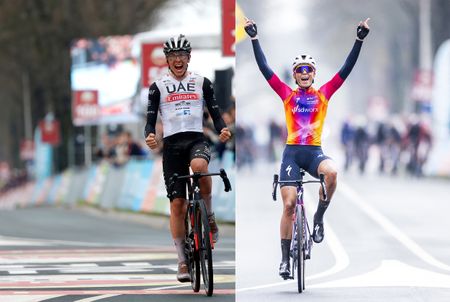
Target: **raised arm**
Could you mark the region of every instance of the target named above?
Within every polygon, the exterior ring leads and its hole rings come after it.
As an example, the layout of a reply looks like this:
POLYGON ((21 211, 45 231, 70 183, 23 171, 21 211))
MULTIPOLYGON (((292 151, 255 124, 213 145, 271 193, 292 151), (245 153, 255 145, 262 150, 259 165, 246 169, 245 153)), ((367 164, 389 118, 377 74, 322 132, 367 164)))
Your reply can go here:
POLYGON ((325 95, 328 100, 337 90, 341 86, 352 70, 357 60, 362 46, 363 40, 369 32, 368 22, 371 18, 367 18, 364 22, 360 22, 357 28, 357 36, 353 46, 344 64, 336 75, 328 82, 319 89, 325 94, 325 95))
POLYGON ((282 82, 269 66, 265 56, 259 42, 257 32, 257 26, 252 20, 246 19, 245 29, 247 33, 250 37, 252 41, 252 45, 256 61, 259 68, 261 72, 272 88, 281 98, 283 100, 290 94, 291 90, 286 84, 282 82))
POLYGON ((246 22, 245 29, 247 33, 250 37, 252 41, 252 44, 255 57, 258 66, 263 75, 268 82, 270 79, 274 74, 274 73, 270 67, 268 66, 267 61, 260 45, 257 34, 257 28, 256 24, 252 21, 246 18, 246 22))

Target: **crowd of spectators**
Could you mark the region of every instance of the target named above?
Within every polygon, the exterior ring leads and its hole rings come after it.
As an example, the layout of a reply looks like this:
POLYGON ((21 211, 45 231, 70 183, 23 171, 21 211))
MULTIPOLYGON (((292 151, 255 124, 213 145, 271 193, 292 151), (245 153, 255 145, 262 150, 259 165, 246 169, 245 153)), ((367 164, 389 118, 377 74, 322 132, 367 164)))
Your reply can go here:
POLYGON ((384 121, 368 122, 365 117, 360 116, 354 119, 347 119, 343 124, 341 130, 341 141, 345 154, 345 169, 349 170, 355 163, 360 173, 365 173, 370 154, 378 154, 379 158, 377 160, 379 173, 386 173, 395 175, 402 169, 411 175, 419 177, 423 175, 423 167, 428 158, 432 145, 432 134, 429 122, 425 116, 418 116, 413 114, 406 117, 392 116, 384 121), (371 148, 375 148, 378 152, 370 152, 371 148))
POLYGON ((89 63, 104 64, 110 67, 112 67, 118 62, 124 61, 132 58, 131 53, 131 48, 132 36, 127 35, 123 36, 119 36, 101 37, 97 39, 79 39, 74 42, 71 49, 71 56, 74 65, 81 65, 89 63))
POLYGON ((123 131, 116 135, 104 134, 101 139, 101 144, 97 146, 94 152, 95 160, 98 161, 105 160, 114 165, 115 166, 121 166, 125 164, 132 158, 142 159, 147 155, 147 151, 143 142, 134 140, 131 132, 127 131, 123 131))
POLYGON ((11 169, 7 162, 0 162, 0 194, 6 192, 11 189, 15 188, 24 184, 29 180, 28 174, 25 169, 11 169))

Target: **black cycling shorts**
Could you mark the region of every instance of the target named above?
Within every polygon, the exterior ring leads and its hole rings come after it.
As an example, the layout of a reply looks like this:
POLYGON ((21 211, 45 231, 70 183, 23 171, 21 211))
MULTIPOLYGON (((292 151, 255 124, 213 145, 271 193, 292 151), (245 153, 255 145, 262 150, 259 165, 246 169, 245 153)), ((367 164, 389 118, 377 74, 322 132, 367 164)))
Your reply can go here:
MULTIPOLYGON (((209 163, 211 155, 210 147, 203 133, 195 132, 182 132, 170 136, 164 139, 163 156, 163 170, 166 189, 167 191, 169 185, 169 181, 175 172, 180 176, 189 174, 189 170, 190 162, 195 158, 203 158, 209 163)), ((171 201, 175 198, 186 198, 186 181, 180 180, 175 184, 171 199, 171 201)))
MULTIPOLYGON (((300 169, 303 169, 315 178, 319 178, 318 171, 319 164, 325 159, 329 159, 331 158, 325 155, 324 156, 321 146, 299 145, 286 145, 284 150, 283 155, 280 171, 280 181, 287 180, 296 180, 300 179, 300 169)), ((297 186, 293 183, 291 184, 280 185, 282 186, 297 186)))

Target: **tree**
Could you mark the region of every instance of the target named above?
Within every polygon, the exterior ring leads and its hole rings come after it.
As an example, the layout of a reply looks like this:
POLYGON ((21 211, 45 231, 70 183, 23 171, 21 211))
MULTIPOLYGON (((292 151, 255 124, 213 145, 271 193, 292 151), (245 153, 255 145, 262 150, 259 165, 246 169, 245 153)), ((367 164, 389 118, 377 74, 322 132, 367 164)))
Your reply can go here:
POLYGON ((53 111, 61 123, 63 143, 57 150, 57 169, 60 170, 67 166, 67 150, 69 134, 74 131, 71 121, 70 109, 71 99, 70 74, 70 44, 72 39, 83 37, 96 37, 104 35, 116 35, 131 34, 147 30, 155 21, 155 15, 158 10, 167 0, 126 0, 0 0, 0 67, 0 101, 2 105, 0 116, 2 123, 0 130, 2 141, 0 148, 0 158, 13 162, 15 166, 19 165, 18 151, 20 139, 24 136, 22 99, 23 95, 22 79, 24 75, 28 75, 30 85, 33 128, 37 125, 38 120, 43 118, 46 112, 53 111))

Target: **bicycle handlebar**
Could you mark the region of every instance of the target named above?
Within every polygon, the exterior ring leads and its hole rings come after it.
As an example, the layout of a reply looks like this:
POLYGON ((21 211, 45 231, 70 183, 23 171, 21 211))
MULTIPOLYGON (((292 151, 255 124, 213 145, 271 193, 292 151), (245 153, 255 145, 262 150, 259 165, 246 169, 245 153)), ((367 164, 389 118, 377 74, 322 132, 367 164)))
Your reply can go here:
POLYGON ((232 189, 230 181, 224 169, 220 169, 220 177, 222 178, 224 185, 224 191, 227 192, 231 191, 232 189))
POLYGON ((231 191, 232 189, 230 181, 224 169, 220 169, 218 173, 205 173, 195 172, 192 174, 180 176, 176 173, 174 173, 172 177, 169 180, 168 193, 167 197, 170 198, 173 193, 174 186, 177 181, 181 179, 191 179, 198 180, 203 177, 210 176, 219 176, 221 177, 224 184, 224 191, 227 192, 231 191))
POLYGON ((310 183, 320 183, 322 188, 323 196, 324 200, 327 200, 327 195, 324 177, 324 173, 319 175, 319 180, 309 180, 305 181, 302 179, 297 180, 293 180, 279 181, 279 177, 278 174, 274 174, 273 187, 272 197, 275 202, 277 198, 276 195, 276 191, 278 184, 292 184, 294 183, 298 185, 296 186, 302 186, 303 184, 310 183))
POLYGON ((278 184, 279 177, 278 174, 274 174, 273 187, 272 197, 275 202, 276 200, 276 191, 278 184))

